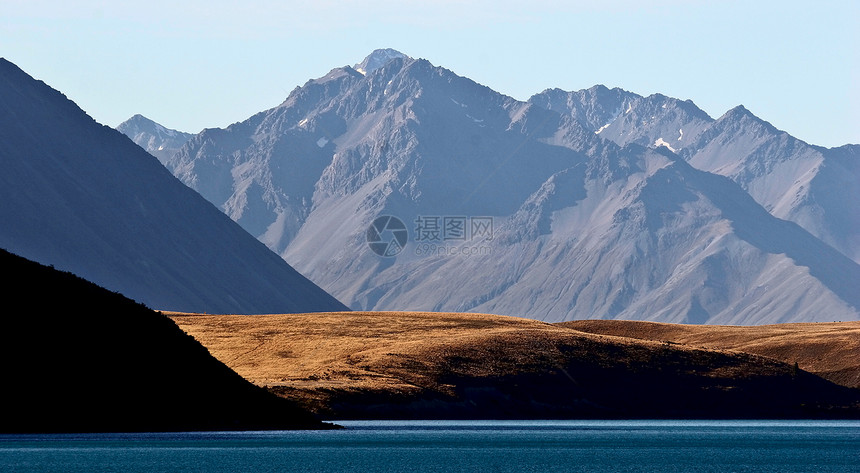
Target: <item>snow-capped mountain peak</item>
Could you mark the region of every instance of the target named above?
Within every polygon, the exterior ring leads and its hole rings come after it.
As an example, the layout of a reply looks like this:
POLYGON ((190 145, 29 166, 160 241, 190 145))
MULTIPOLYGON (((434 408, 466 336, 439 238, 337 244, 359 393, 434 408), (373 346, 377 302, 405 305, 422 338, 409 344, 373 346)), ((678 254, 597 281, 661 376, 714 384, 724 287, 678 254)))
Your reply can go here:
POLYGON ((382 67, 392 60, 400 58, 409 58, 408 56, 400 52, 390 48, 388 48, 375 50, 362 61, 354 66, 354 69, 364 75, 382 67))

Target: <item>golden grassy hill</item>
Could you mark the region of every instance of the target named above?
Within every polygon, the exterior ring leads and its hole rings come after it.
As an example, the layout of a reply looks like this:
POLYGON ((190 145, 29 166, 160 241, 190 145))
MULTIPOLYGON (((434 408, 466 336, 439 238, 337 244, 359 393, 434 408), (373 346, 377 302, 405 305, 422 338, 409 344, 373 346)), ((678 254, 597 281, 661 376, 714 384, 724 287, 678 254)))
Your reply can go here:
POLYGON ((797 363, 801 369, 811 372, 840 385, 856 388, 860 388, 860 322, 803 323, 757 326, 717 326, 687 325, 631 321, 597 320, 584 320, 557 324, 560 326, 595 334, 610 335, 645 340, 670 342, 695 347, 742 352, 765 356, 791 364, 797 363))
POLYGON ((331 418, 667 417, 806 417, 857 415, 858 392, 834 384, 782 362, 762 356, 719 349, 706 349, 656 341, 596 334, 528 319, 482 314, 403 312, 349 312, 339 313, 259 315, 203 315, 168 313, 180 327, 207 347, 214 356, 248 380, 331 418))

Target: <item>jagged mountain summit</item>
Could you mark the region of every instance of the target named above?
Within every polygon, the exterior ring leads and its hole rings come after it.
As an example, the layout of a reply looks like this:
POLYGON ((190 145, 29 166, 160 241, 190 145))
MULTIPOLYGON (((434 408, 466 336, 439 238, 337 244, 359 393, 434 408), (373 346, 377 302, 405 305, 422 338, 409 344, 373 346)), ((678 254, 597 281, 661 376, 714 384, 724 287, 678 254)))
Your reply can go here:
POLYGON ((664 147, 678 154, 699 169, 727 176, 739 184, 776 217, 793 221, 855 261, 860 263, 860 210, 857 203, 860 196, 860 165, 856 145, 830 149, 810 145, 777 129, 742 106, 736 107, 715 120, 689 101, 683 101, 657 94, 646 97, 618 89, 596 86, 586 90, 567 92, 556 89, 547 90, 530 98, 529 102, 570 117, 601 137, 623 146, 632 143, 652 147, 664 147))
POLYGON ((691 101, 683 101, 656 93, 646 97, 617 88, 609 89, 601 84, 588 89, 568 92, 557 89, 549 89, 530 98, 529 102, 572 118, 594 133, 619 145, 636 144, 647 147, 664 147, 674 152, 679 151, 714 121, 691 101))
POLYGON ((282 104, 224 129, 203 130, 166 162, 167 168, 322 287, 354 309, 491 312, 554 321, 588 318, 617 318, 694 323, 754 324, 799 321, 860 319, 860 301, 851 288, 860 286, 860 266, 798 225, 775 217, 733 180, 694 168, 682 153, 717 123, 690 103, 661 96, 643 98, 621 91, 594 87, 589 106, 574 110, 577 101, 561 94, 519 102, 420 58, 394 57, 365 75, 350 67, 339 68, 294 90, 282 104), (606 139, 654 116, 654 122, 627 143, 606 139))
POLYGON ((162 162, 171 156, 194 135, 187 133, 167 128, 141 115, 137 114, 117 126, 116 129, 130 138, 137 144, 162 162))
POLYGON ((0 162, 4 171, 0 178, 0 247, 23 257, 70 272, 155 309, 215 313, 259 313, 323 311, 345 309, 343 305, 301 275, 194 192, 178 181, 153 157, 116 130, 100 125, 62 94, 30 76, 5 59, 0 59, 0 162))

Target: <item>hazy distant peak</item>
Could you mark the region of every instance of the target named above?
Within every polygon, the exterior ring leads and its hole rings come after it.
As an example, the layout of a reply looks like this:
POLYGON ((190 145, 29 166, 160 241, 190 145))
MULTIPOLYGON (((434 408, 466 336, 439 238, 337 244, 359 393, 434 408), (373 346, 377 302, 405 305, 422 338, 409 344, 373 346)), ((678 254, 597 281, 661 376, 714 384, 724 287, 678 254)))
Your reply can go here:
POLYGON ((348 66, 334 68, 325 75, 319 78, 309 80, 307 84, 317 83, 320 84, 339 79, 348 76, 362 77, 364 73, 348 66))
POLYGON ((746 116, 754 116, 751 111, 750 111, 743 105, 738 105, 731 109, 724 114, 724 117, 738 117, 738 118, 746 116))
POLYGON ((118 125, 116 129, 127 136, 138 145, 157 158, 163 163, 188 140, 194 135, 168 128, 140 114, 135 115, 118 125))
POLYGON ((118 125, 117 128, 142 127, 151 127, 156 125, 156 122, 140 114, 136 114, 131 117, 118 125))
POLYGON ((176 137, 181 135, 190 136, 190 134, 180 131, 168 128, 140 114, 136 114, 116 127, 116 129, 128 135, 130 133, 134 130, 138 132, 145 131, 151 133, 172 137, 176 137))
POLYGON ((382 67, 392 60, 400 58, 409 58, 405 54, 390 48, 380 49, 375 50, 362 61, 353 67, 355 70, 365 75, 373 71, 382 67))
POLYGON ((727 112, 717 120, 719 123, 740 124, 758 124, 758 126, 763 126, 775 133, 779 131, 773 125, 757 116, 741 104, 727 111, 727 112))

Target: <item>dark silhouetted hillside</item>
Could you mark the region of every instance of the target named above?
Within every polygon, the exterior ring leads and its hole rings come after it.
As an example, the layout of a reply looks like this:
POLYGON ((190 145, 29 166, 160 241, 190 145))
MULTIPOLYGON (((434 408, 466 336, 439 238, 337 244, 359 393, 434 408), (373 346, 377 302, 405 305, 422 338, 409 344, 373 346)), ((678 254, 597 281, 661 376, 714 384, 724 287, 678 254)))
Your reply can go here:
POLYGON ((327 427, 305 411, 254 386, 209 355, 206 349, 179 329, 170 319, 120 295, 106 290, 66 272, 57 271, 0 250, 0 266, 4 275, 3 300, 5 305, 0 356, 3 361, 0 397, 4 412, 0 420, 0 432, 159 431, 318 428, 327 427))

